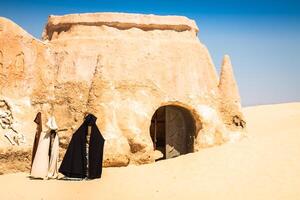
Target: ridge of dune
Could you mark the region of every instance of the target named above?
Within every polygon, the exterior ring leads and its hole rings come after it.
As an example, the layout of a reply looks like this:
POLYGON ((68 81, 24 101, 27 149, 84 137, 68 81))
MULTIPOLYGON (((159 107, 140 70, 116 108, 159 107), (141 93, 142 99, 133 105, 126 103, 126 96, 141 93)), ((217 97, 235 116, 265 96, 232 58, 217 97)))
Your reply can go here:
POLYGON ((161 161, 156 163, 139 166, 129 166, 125 168, 104 168, 103 177, 99 180, 76 182, 54 180, 50 181, 37 181, 29 180, 26 173, 10 174, 0 176, 0 186, 2 190, 1 199, 119 199, 245 199, 273 199, 300 199, 300 193, 300 106, 300 102, 294 103, 249 107, 244 109, 248 127, 248 137, 239 142, 224 145, 212 148, 204 149, 196 153, 184 155, 177 158, 161 161))

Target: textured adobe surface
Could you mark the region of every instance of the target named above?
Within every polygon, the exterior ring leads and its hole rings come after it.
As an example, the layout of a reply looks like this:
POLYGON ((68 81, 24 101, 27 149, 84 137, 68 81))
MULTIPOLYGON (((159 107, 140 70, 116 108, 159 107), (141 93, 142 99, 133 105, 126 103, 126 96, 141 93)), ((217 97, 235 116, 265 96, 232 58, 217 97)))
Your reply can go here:
POLYGON ((229 57, 225 55, 219 82, 219 79, 207 48, 200 42, 197 36, 198 29, 194 21, 185 17, 145 15, 116 13, 97 13, 93 14, 78 14, 62 16, 50 16, 47 24, 43 33, 43 41, 35 39, 16 24, 5 18, 0 18, 0 103, 5 102, 0 108, 0 138, 1 146, 9 146, 13 142, 27 146, 32 145, 35 130, 34 117, 38 111, 42 111, 44 122, 50 115, 54 115, 60 128, 67 128, 66 132, 60 132, 62 147, 66 147, 73 131, 81 124, 85 112, 91 112, 98 117, 98 125, 106 140, 104 160, 104 166, 124 166, 130 163, 139 164, 153 162, 155 158, 155 153, 149 131, 152 116, 159 107, 167 105, 176 105, 184 108, 192 114, 196 127, 194 147, 195 152, 204 147, 221 144, 227 141, 236 139, 243 135, 245 124, 241 110, 239 94, 229 57), (10 143, 6 136, 12 138, 10 143))

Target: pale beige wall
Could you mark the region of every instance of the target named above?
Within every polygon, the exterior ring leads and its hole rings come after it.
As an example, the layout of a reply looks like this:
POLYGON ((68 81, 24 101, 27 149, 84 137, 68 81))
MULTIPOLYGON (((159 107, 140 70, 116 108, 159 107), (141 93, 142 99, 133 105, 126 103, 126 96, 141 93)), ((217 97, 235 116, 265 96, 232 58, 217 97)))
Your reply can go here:
MULTIPOLYGON (((81 123, 85 112, 91 112, 97 116, 100 129, 106 139, 105 152, 105 166, 112 166, 126 165, 130 163, 143 163, 152 162, 154 158, 153 147, 149 132, 150 123, 153 113, 162 105, 179 105, 188 109, 194 116, 197 129, 197 137, 195 141, 195 150, 208 146, 222 143, 228 140, 228 132, 220 116, 220 95, 218 85, 218 76, 207 49, 199 40, 196 34, 197 29, 189 24, 185 26, 176 23, 171 26, 159 25, 146 25, 129 27, 132 23, 122 26, 117 23, 109 24, 78 23, 72 22, 66 27, 51 32, 51 38, 44 35, 45 41, 38 41, 12 22, 1 18, 0 27, 1 74, 1 98, 7 98, 13 106, 16 124, 28 140, 27 144, 31 145, 34 132, 34 125, 32 121, 37 111, 43 111, 44 121, 49 115, 54 115, 60 128, 68 128, 67 132, 60 133, 62 137, 62 143, 67 144, 70 136, 81 123)), ((51 30, 51 25, 46 27, 51 30)), ((44 31, 45 35, 50 31, 44 31)))

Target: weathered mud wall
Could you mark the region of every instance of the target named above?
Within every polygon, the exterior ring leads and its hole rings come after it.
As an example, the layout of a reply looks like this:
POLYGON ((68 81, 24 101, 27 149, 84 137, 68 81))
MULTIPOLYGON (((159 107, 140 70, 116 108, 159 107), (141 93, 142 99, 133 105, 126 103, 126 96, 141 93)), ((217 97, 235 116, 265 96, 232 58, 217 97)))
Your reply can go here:
MULTIPOLYGON (((149 15, 134 15, 126 14, 102 13, 61 16, 50 16, 43 34, 44 41, 36 40, 11 21, 0 17, 0 98, 10 105, 11 110, 6 115, 15 116, 11 120, 14 125, 16 135, 23 137, 26 144, 31 146, 35 131, 33 120, 36 113, 41 110, 45 121, 49 115, 54 115, 60 128, 64 128, 68 130, 60 133, 62 146, 66 147, 72 133, 81 123, 85 113, 91 112, 99 118, 97 122, 102 133, 106 140, 104 160, 104 166, 122 166, 132 163, 140 164, 154 161, 153 143, 150 136, 149 131, 152 116, 160 106, 169 105, 175 105, 183 107, 190 111, 194 118, 197 132, 193 149, 198 150, 204 147, 221 144, 231 139, 232 134, 235 138, 241 136, 243 118, 240 108, 240 102, 237 88, 231 67, 223 67, 220 83, 207 49, 199 40, 197 36, 198 29, 195 22, 184 17, 169 16, 165 17, 149 15)), ((5 134, 6 130, 2 128, 0 137, 5 134)))

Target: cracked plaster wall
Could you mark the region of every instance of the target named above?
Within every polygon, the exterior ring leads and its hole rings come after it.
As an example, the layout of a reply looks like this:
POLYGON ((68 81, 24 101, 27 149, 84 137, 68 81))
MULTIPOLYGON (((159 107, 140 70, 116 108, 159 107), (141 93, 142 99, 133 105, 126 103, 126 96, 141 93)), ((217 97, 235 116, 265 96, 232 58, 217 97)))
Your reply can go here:
POLYGON ((14 116, 19 131, 28 140, 27 145, 31 145, 35 130, 33 120, 37 112, 42 111, 44 123, 49 115, 54 115, 60 127, 68 130, 60 133, 62 146, 66 147, 73 132, 82 122, 83 116, 90 111, 98 117, 98 125, 106 140, 104 160, 104 166, 123 166, 131 163, 138 164, 154 162, 154 153, 149 131, 152 116, 160 106, 169 105, 176 105, 184 107, 190 111, 194 117, 196 124, 197 137, 195 141, 195 150, 210 146, 221 144, 229 140, 231 131, 223 121, 225 115, 227 120, 234 116, 221 113, 220 109, 224 103, 230 105, 230 99, 222 100, 218 86, 219 80, 207 49, 199 40, 196 35, 198 29, 191 21, 184 26, 178 25, 169 18, 163 23, 163 17, 154 20, 161 20, 160 24, 148 25, 140 19, 140 26, 130 24, 137 18, 128 18, 129 24, 116 23, 116 16, 111 16, 113 24, 88 22, 88 25, 79 21, 88 19, 74 15, 62 19, 50 18, 43 35, 44 41, 36 40, 15 24, 7 19, 0 18, 0 94, 9 99, 15 110, 14 116), (68 28, 61 29, 59 20, 69 20, 68 28), (169 27, 166 23, 173 24, 169 27))

